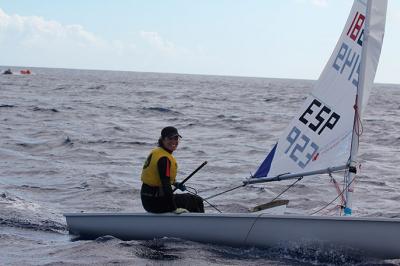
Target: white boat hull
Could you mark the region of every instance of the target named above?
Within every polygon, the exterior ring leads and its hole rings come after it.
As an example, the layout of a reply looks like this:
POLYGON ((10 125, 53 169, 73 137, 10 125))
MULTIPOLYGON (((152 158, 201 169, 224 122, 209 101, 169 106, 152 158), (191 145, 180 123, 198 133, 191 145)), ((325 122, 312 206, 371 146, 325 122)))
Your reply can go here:
POLYGON ((124 240, 148 240, 165 237, 180 238, 200 242, 238 246, 246 245, 260 247, 268 247, 285 246, 289 244, 318 244, 348 248, 372 257, 385 258, 400 258, 400 219, 342 217, 325 217, 282 215, 252 214, 200 214, 190 213, 178 215, 174 214, 125 213, 82 213, 80 214, 65 214, 70 233, 84 239, 92 239, 106 235, 111 235, 124 240))

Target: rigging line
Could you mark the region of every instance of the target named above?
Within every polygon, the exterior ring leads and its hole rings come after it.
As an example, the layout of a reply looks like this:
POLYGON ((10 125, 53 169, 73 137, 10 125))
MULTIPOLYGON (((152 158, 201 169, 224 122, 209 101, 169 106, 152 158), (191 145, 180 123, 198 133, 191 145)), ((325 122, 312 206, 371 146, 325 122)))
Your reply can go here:
POLYGON ((363 133, 363 127, 362 120, 359 113, 359 108, 356 104, 354 107, 355 111, 355 131, 358 137, 360 137, 363 133))
MULTIPOLYGON (((222 192, 216 194, 208 197, 206 198, 202 198, 203 200, 204 201, 208 203, 211 206, 219 211, 217 208, 207 201, 208 200, 215 197, 242 187, 246 186, 246 184, 241 184, 243 185, 238 186, 222 192)), ((269 202, 271 202, 275 200, 283 194, 292 187, 298 182, 303 179, 303 177, 299 177, 295 182, 290 185, 283 191, 279 194, 273 199, 269 202)), ((197 193, 196 194, 197 196, 197 193)))
POLYGON ((352 180, 347 185, 339 195, 330 202, 318 210, 314 212, 309 214, 309 215, 313 215, 321 211, 326 208, 339 198, 339 197, 343 195, 346 190, 348 189, 355 179, 356 176, 354 176, 352 180))
POLYGON ((203 198, 201 199, 206 202, 208 204, 213 208, 219 212, 220 213, 222 213, 222 211, 218 209, 215 205, 211 204, 210 202, 203 198))
POLYGON ((349 161, 350 160, 351 160, 353 156, 353 151, 355 143, 353 143, 354 141, 355 136, 357 136, 357 145, 359 145, 360 138, 359 137, 358 121, 359 121, 359 108, 357 104, 359 95, 358 94, 358 85, 357 87, 357 93, 355 97, 355 102, 353 106, 354 110, 353 124, 351 140, 350 153, 349 161))
MULTIPOLYGON (((332 175, 332 173, 329 173, 330 179, 331 177, 331 182, 332 182, 338 194, 342 193, 341 192, 341 188, 340 190, 339 184, 336 180, 332 175)), ((342 194, 340 202, 341 202, 341 205, 343 205, 345 201, 343 194, 342 194)))
POLYGON ((222 213, 222 211, 221 211, 214 205, 209 202, 205 199, 198 195, 198 193, 196 189, 192 187, 186 186, 188 188, 187 191, 189 193, 193 195, 195 195, 199 197, 213 208, 219 212, 220 213, 222 213), (193 190, 195 192, 193 192, 189 190, 193 190))
POLYGON ((198 193, 198 191, 193 187, 187 186, 186 184, 186 188, 189 193, 197 195, 198 193), (191 190, 195 192, 193 192, 189 191, 191 190))
POLYGON ((302 176, 298 178, 295 182, 290 185, 278 195, 273 199, 269 202, 272 202, 278 198, 288 190, 292 187, 298 182, 303 179, 303 176, 302 176))
POLYGON ((248 237, 254 226, 256 222, 259 218, 260 217, 261 217, 263 213, 260 213, 254 220, 249 230, 248 231, 244 240, 245 245, 246 244, 248 237))
POLYGON ((247 185, 245 184, 241 184, 241 185, 227 190, 205 198, 205 200, 209 200, 210 199, 226 193, 237 189, 243 187, 247 185))

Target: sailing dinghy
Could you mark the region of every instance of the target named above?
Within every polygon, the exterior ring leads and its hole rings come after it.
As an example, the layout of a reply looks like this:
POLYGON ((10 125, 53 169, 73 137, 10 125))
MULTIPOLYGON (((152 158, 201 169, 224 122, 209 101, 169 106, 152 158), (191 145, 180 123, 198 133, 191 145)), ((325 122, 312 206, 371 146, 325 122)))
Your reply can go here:
POLYGON ((195 241, 238 246, 249 245, 260 247, 271 247, 317 243, 325 245, 342 247, 360 252, 368 256, 384 258, 400 258, 400 219, 351 217, 352 211, 351 203, 354 180, 357 169, 357 155, 362 114, 366 105, 373 82, 380 55, 383 39, 387 4, 387 0, 355 0, 342 34, 330 58, 314 88, 299 111, 298 115, 294 118, 252 178, 245 181, 244 185, 249 184, 289 179, 325 173, 345 172, 344 201, 344 216, 331 217, 321 216, 271 215, 263 213, 229 214, 204 214, 188 213, 179 215, 173 214, 127 213, 79 213, 65 214, 69 232, 74 235, 79 235, 81 239, 92 239, 105 235, 112 235, 124 240, 142 240, 166 237, 180 238, 195 241))

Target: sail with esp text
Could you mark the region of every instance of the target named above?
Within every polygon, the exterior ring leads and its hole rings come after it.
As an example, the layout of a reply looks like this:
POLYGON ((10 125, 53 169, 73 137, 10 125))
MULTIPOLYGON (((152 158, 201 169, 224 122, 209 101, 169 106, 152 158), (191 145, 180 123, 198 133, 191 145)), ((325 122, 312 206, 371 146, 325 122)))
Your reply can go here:
POLYGON ((353 128, 359 123, 357 118, 357 99, 362 91, 361 110, 366 105, 375 75, 379 59, 383 38, 387 1, 373 1, 370 12, 374 12, 374 18, 371 25, 366 26, 368 1, 355 0, 349 16, 339 40, 331 56, 314 88, 303 104, 298 112, 253 176, 255 178, 273 177, 289 173, 299 173, 343 165, 349 165, 354 132, 353 128), (370 44, 363 53, 363 44, 367 37, 370 44), (367 64, 367 68, 361 65, 367 64))

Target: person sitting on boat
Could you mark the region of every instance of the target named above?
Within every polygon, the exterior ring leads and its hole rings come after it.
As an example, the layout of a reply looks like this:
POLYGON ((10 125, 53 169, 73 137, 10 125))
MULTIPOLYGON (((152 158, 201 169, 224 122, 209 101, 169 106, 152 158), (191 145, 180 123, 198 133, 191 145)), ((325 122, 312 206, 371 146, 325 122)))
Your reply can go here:
POLYGON ((182 184, 176 183, 177 165, 176 158, 171 154, 177 149, 181 136, 175 127, 169 126, 162 129, 160 137, 158 141, 158 147, 152 150, 145 162, 142 170, 141 179, 143 183, 141 189, 141 199, 144 209, 149 212, 156 213, 174 212, 178 214, 184 212, 204 212, 204 207, 202 197, 188 193, 178 194, 173 194, 172 185, 183 191, 185 190, 185 186, 182 184))

